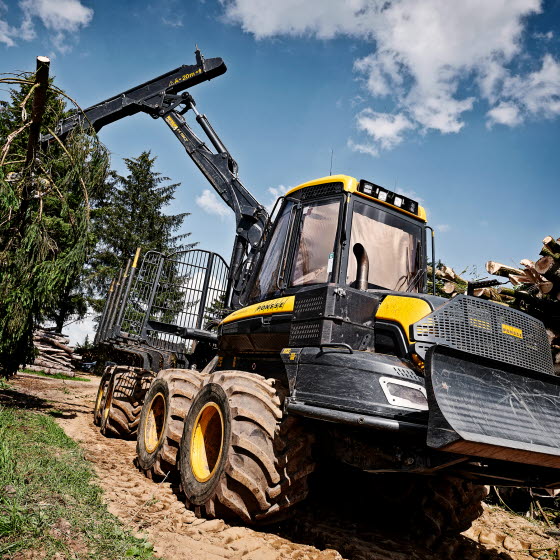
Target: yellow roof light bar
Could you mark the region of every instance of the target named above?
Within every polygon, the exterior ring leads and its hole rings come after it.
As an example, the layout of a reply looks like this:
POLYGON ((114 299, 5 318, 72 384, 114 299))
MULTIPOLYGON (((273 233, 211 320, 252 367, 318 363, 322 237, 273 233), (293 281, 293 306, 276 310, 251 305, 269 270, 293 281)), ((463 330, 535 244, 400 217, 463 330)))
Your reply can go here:
POLYGON ((325 177, 301 184, 290 190, 285 196, 288 196, 295 192, 305 188, 328 183, 342 183, 342 187, 345 192, 358 194, 368 198, 376 200, 384 205, 391 207, 420 220, 427 222, 425 209, 417 202, 405 196, 391 191, 364 179, 359 181, 352 177, 340 174, 325 177))

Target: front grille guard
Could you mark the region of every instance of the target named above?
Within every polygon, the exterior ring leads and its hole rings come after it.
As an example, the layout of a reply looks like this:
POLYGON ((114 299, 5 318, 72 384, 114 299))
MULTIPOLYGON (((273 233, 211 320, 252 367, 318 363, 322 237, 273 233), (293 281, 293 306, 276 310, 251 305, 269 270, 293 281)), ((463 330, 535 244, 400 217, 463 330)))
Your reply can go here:
POLYGON ((414 340, 421 344, 437 344, 500 362, 547 374, 553 374, 553 363, 545 328, 542 322, 522 312, 494 303, 463 295, 459 295, 449 302, 412 326, 414 340))

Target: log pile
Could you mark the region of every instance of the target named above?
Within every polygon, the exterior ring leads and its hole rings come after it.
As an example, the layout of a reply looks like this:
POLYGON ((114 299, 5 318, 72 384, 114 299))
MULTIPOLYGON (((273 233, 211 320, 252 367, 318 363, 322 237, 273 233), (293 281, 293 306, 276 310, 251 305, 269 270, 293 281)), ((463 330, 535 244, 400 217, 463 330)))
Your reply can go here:
MULTIPOLYGON (((444 297, 453 297, 458 294, 466 293, 467 289, 467 281, 463 279, 460 275, 456 273, 454 269, 445 265, 441 262, 436 268, 435 274, 437 291, 444 297)), ((432 278, 432 267, 428 265, 428 278, 432 278)))
POLYGON ((487 298, 504 303, 521 310, 540 319, 545 324, 551 346, 556 370, 560 374, 560 238, 556 239, 551 236, 547 236, 542 240, 543 245, 540 252, 540 258, 534 261, 527 259, 520 261, 520 268, 513 267, 493 261, 486 262, 486 270, 493 275, 508 279, 513 287, 501 287, 488 294, 487 298))
POLYGON ((26 368, 36 371, 43 371, 48 374, 59 373, 70 375, 74 375, 74 369, 72 362, 81 359, 74 353, 74 349, 69 344, 69 338, 59 333, 51 332, 47 330, 39 329, 34 332, 33 338, 35 347, 39 352, 33 364, 26 368))

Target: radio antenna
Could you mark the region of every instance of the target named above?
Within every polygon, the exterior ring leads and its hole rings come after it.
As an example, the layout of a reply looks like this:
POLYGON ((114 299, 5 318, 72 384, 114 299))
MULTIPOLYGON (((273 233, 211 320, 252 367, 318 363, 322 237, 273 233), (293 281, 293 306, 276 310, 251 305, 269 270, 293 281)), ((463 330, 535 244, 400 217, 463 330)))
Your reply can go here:
POLYGON ((331 147, 331 154, 330 163, 330 167, 329 176, 333 175, 332 174, 332 170, 333 156, 334 151, 331 147))

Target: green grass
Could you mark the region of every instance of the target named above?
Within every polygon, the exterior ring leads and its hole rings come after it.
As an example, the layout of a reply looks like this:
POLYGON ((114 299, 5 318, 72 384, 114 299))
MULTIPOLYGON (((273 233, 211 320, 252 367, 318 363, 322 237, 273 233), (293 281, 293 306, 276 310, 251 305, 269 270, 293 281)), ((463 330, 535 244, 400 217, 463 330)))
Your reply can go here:
POLYGON ((76 376, 75 377, 66 375, 62 373, 48 374, 43 371, 39 371, 31 370, 26 368, 22 370, 25 373, 51 378, 63 380, 80 381, 90 382, 90 379, 76 376))
POLYGON ((63 432, 53 419, 40 413, 0 407, 0 558, 10 559, 28 548, 42 558, 69 558, 83 560, 111 560, 136 558, 154 559, 151 545, 146 541, 135 537, 108 511, 102 500, 102 491, 95 483, 95 476, 78 445, 63 432))

